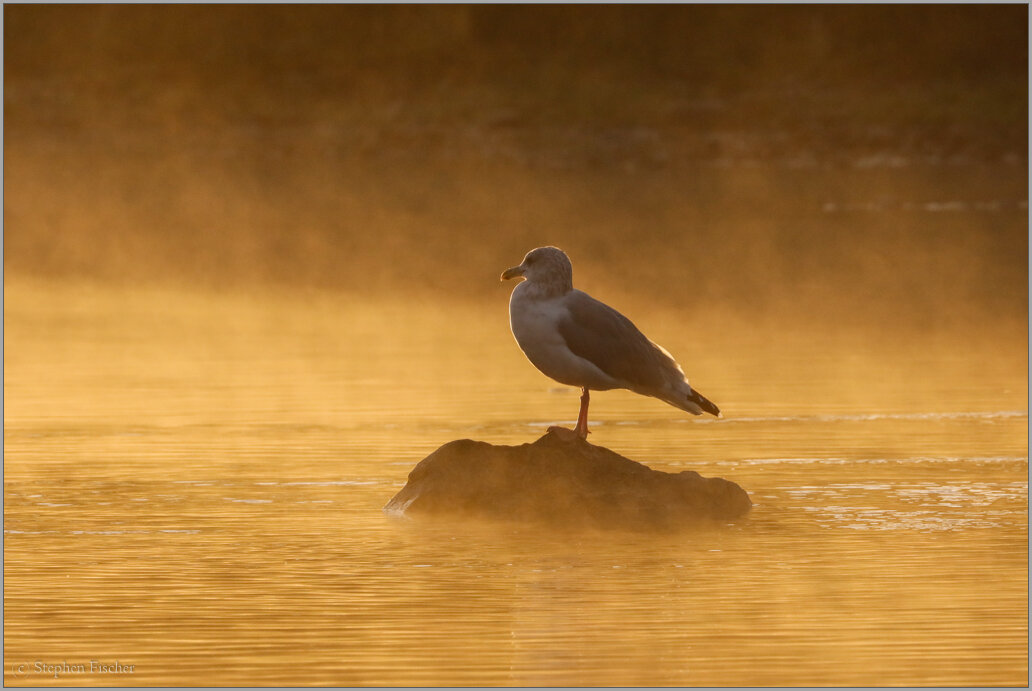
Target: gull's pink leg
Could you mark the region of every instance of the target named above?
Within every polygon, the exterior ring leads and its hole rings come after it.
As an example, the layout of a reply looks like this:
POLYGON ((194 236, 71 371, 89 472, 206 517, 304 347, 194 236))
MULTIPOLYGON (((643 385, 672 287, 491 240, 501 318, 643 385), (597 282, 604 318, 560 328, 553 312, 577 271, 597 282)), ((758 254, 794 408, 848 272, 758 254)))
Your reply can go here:
POLYGON ((583 387, 582 392, 580 409, 577 424, 575 431, 581 439, 586 439, 588 434, 587 415, 589 400, 589 391, 587 387, 583 387))

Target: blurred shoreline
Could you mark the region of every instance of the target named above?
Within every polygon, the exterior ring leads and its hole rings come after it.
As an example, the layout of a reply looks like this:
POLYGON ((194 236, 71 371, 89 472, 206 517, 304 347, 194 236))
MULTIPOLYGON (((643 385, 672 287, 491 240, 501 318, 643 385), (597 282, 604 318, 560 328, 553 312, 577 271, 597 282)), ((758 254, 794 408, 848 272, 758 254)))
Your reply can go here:
POLYGON ((497 273, 536 245, 557 244, 572 254, 578 286, 605 298, 742 320, 883 332, 1015 332, 1027 329, 1027 8, 1023 6, 684 7, 53 7, 7 6, 5 11, 5 271, 7 276, 228 290, 311 290, 383 297, 417 288, 424 299, 495 302, 497 273))

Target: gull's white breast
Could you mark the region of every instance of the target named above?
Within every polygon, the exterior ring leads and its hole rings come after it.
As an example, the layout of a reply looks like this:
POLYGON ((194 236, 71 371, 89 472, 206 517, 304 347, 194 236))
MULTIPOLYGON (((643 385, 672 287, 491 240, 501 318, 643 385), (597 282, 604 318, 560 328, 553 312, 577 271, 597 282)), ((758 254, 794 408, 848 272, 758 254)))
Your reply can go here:
POLYGON ((570 314, 564 302, 564 296, 541 297, 530 282, 525 281, 514 288, 510 301, 510 326, 517 343, 527 357, 538 369, 551 378, 566 385, 601 390, 620 388, 620 384, 589 361, 571 352, 559 329, 559 321, 570 314))

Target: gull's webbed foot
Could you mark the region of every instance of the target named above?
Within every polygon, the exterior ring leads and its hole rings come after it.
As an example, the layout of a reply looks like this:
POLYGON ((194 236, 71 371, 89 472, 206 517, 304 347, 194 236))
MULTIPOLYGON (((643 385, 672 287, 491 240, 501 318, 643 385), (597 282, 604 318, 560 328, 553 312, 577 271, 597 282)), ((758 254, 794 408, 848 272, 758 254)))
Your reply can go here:
POLYGON ((586 440, 586 435, 582 435, 580 431, 576 429, 571 429, 558 426, 549 426, 546 432, 554 434, 564 441, 569 442, 586 440))

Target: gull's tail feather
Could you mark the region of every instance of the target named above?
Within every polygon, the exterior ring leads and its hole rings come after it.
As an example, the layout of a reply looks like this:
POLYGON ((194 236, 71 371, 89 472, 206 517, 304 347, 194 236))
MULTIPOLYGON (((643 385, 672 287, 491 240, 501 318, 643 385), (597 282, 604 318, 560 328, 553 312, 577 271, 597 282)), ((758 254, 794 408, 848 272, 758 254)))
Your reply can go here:
POLYGON ((711 414, 717 417, 721 416, 719 408, 712 402, 695 390, 690 390, 687 396, 688 400, 698 406, 701 410, 711 414))

